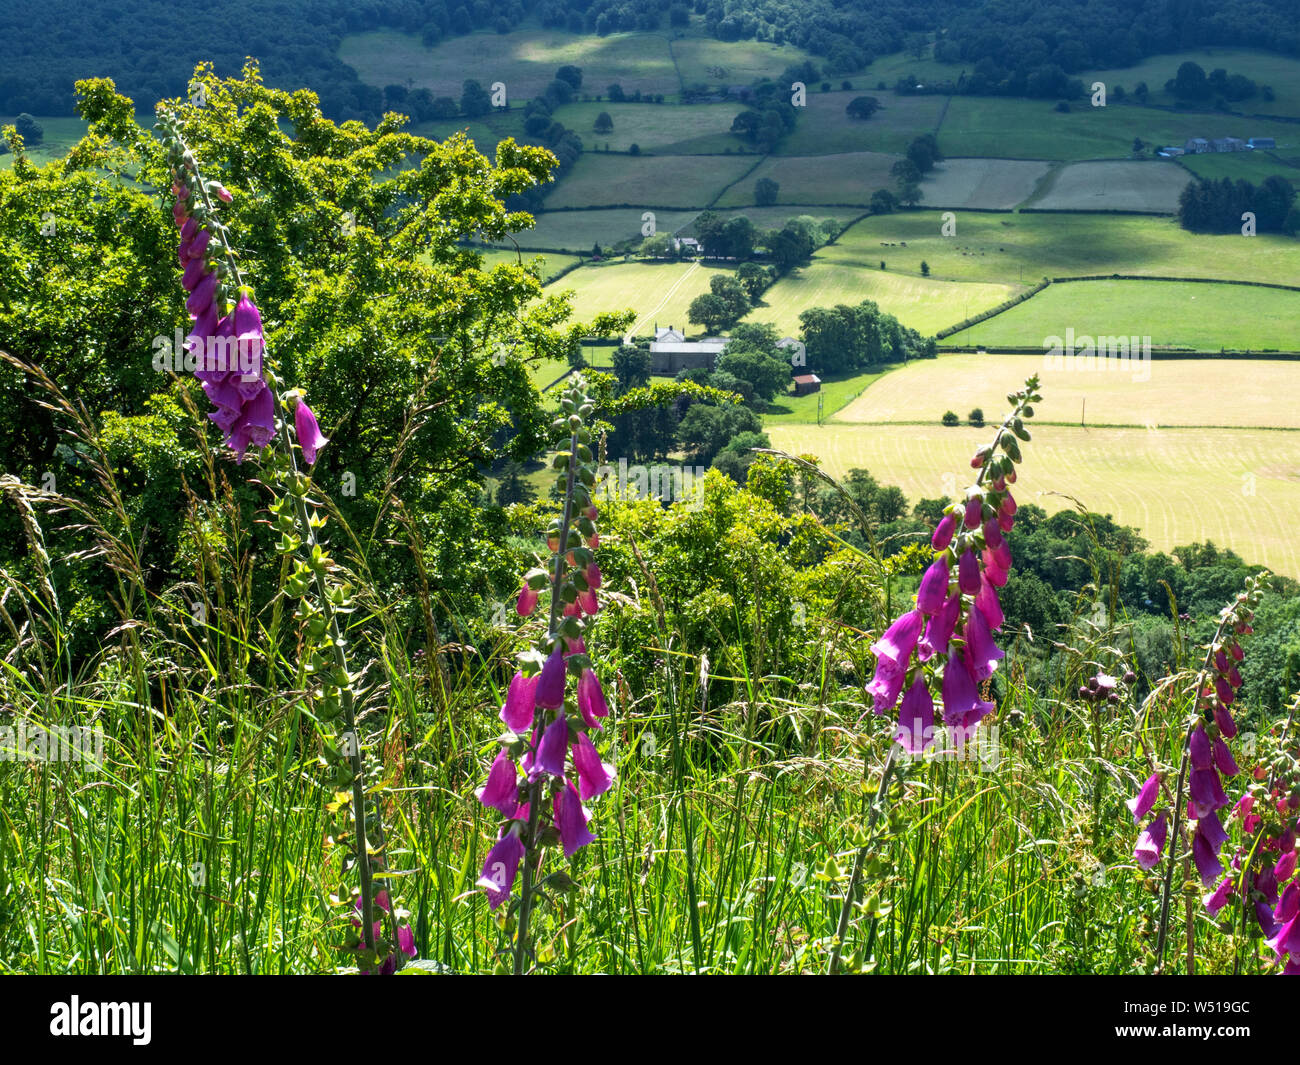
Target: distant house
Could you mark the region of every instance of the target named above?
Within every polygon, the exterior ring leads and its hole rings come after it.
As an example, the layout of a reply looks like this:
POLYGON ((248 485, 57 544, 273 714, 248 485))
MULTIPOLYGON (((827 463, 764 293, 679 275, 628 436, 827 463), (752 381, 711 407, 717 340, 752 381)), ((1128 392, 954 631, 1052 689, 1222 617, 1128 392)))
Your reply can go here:
POLYGON ((1271 137, 1253 137, 1249 139, 1248 144, 1251 149, 1276 149, 1275 138, 1271 137))
POLYGON ((1218 153, 1242 151, 1246 150, 1247 146, 1246 142, 1240 138, 1232 137, 1222 137, 1212 141, 1213 151, 1218 153))
POLYGON ((1198 154, 1210 152, 1212 149, 1208 140, 1204 138, 1197 137, 1188 139, 1185 144, 1183 149, 1186 154, 1198 154))
POLYGON ((683 370, 703 368, 711 370, 718 356, 726 347, 729 338, 710 337, 699 341, 686 341, 684 333, 671 326, 666 328, 656 328, 655 338, 649 345, 651 360, 651 373, 658 374, 674 375, 683 370))
POLYGON ((797 375, 793 377, 794 391, 794 396, 803 396, 820 391, 821 381, 819 377, 811 373, 809 374, 797 375))
POLYGON ((687 254, 698 256, 702 250, 700 242, 697 239, 689 237, 674 238, 675 248, 687 254))

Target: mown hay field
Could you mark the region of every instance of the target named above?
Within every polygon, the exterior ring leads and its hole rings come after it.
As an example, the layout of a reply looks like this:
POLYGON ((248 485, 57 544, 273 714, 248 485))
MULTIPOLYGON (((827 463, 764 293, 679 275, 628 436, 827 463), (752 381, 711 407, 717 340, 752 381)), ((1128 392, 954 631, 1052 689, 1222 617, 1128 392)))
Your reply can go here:
POLYGON ((730 272, 694 263, 654 263, 632 262, 584 266, 568 274, 555 285, 553 291, 574 290, 573 306, 575 319, 588 319, 599 313, 633 308, 639 316, 631 331, 636 334, 649 334, 656 323, 661 326, 673 325, 687 332, 703 333, 702 328, 689 326, 687 310, 694 297, 709 291, 710 278, 715 274, 730 272))
POLYGON ((1043 209, 1103 211, 1151 211, 1171 214, 1176 213, 1181 192, 1193 179, 1192 174, 1173 162, 1114 160, 1071 164, 1052 172, 1031 205, 1043 209))
MULTIPOLYGON (((1300 552, 1291 533, 1293 515, 1300 510, 1300 432, 1274 430, 1173 428, 1161 430, 1040 426, 1033 433, 1034 462, 1026 462, 1015 492, 1020 502, 1037 504, 1051 512, 1075 506, 1066 493, 1092 510, 1137 527, 1154 548, 1162 550, 1208 540, 1292 577, 1300 577, 1300 552)), ((970 479, 969 457, 990 435, 987 428, 898 425, 853 425, 836 422, 825 426, 774 424, 766 429, 774 447, 790 452, 816 454, 831 475, 841 475, 851 468, 867 468, 881 482, 900 486, 910 499, 954 497, 970 479)), ((1053 418, 1055 405, 1045 387, 1042 417, 1053 418)))
POLYGON ((1004 407, 1007 384, 1038 372, 1047 401, 1036 410, 1035 421, 1080 425, 1188 427, 1206 426, 1300 430, 1300 362, 1273 360, 1157 359, 1120 369, 1112 362, 1085 370, 1070 362, 1059 368, 1032 354, 960 353, 910 363, 876 380, 865 392, 834 415, 834 421, 858 423, 936 421, 950 408, 964 419, 971 407, 980 407, 990 418, 1004 407), (1231 388, 1231 402, 1225 402, 1226 388, 1231 388))
POLYGON ((1013 296, 1019 287, 1004 283, 944 281, 893 271, 893 263, 915 272, 920 261, 917 255, 908 255, 906 262, 897 258, 898 249, 881 249, 889 252, 890 269, 883 271, 862 266, 848 266, 831 255, 818 254, 807 267, 797 267, 765 292, 762 304, 751 312, 746 321, 773 322, 782 333, 797 335, 800 313, 808 308, 860 303, 871 299, 905 325, 928 335, 959 322, 967 316, 996 306, 1013 296))
POLYGON ((957 158, 942 161, 922 182, 923 203, 928 206, 955 208, 1009 209, 1027 200, 1050 171, 1049 163, 1021 160, 957 158))

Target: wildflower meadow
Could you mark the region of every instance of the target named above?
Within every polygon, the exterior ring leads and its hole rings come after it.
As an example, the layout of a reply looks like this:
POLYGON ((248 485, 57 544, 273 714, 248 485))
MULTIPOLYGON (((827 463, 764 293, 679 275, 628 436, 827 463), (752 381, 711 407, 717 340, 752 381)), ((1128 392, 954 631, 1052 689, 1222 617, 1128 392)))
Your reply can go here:
MULTIPOLYGON (((490 157, 462 133, 427 137, 394 113, 371 125, 322 113, 320 99, 265 82, 257 63, 228 78, 200 63, 188 94, 143 114, 107 78, 76 83, 86 133, 58 157, 41 163, 7 128, 12 167, 0 173, 0 973, 49 975, 1300 975, 1300 646, 1276 619, 1293 617, 1300 585, 1263 567, 1199 570, 1189 585, 1172 562, 1140 585, 1155 621, 1124 605, 1146 557, 1134 533, 1076 500, 1050 517, 1032 486, 1038 446, 1062 424, 1034 359, 998 407, 973 411, 968 465, 933 459, 942 495, 913 505, 875 468, 831 477, 813 450, 773 448, 745 412, 764 406, 732 353, 730 377, 629 371, 636 313, 619 309, 577 320, 564 288, 516 252, 487 258, 533 223, 520 202, 557 164, 551 148, 504 138, 490 157), (670 444, 676 487, 648 488, 629 441, 669 416, 710 431, 736 417, 730 449, 705 462, 670 444)), ((872 310, 812 325, 933 359, 872 310)))

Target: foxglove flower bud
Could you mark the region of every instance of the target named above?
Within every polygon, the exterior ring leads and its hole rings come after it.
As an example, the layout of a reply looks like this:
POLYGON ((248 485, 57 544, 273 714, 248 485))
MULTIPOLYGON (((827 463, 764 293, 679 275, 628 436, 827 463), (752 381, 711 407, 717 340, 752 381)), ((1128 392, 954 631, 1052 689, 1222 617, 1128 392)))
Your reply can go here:
POLYGON ((944 515, 936 528, 932 538, 932 546, 934 550, 939 551, 945 550, 951 542, 956 528, 957 515, 951 512, 944 515))
POLYGON ((976 595, 980 587, 980 575, 978 562, 972 549, 968 548, 959 559, 958 582, 960 591, 966 595, 976 595))

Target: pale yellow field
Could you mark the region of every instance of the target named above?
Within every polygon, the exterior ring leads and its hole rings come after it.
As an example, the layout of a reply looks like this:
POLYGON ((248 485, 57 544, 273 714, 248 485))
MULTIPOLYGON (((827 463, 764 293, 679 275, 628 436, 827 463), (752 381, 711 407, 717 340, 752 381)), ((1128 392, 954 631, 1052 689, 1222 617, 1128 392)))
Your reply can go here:
MULTIPOLYGON (((944 281, 885 270, 849 269, 836 262, 832 254, 818 255, 807 266, 795 268, 763 294, 764 305, 752 311, 746 321, 770 322, 787 335, 795 335, 799 327, 799 313, 810 308, 875 301, 882 310, 898 318, 902 324, 928 335, 1008 300, 1020 287, 1012 284, 944 281)), ((900 268, 916 271, 922 257, 899 248, 882 248, 880 256, 900 268)))
MULTIPOLYGON (((1155 549, 1166 550, 1206 539, 1284 574, 1300 578, 1300 554, 1294 536, 1294 515, 1300 512, 1300 431, 1174 428, 1161 430, 1040 426, 1024 449, 1025 457, 1016 491, 1018 501, 1035 503, 1050 512, 1074 506, 1062 493, 1068 493, 1089 508, 1136 527, 1155 549)), ((990 429, 832 424, 820 428, 814 425, 772 425, 766 428, 774 447, 794 453, 816 453, 829 473, 837 476, 854 467, 868 468, 881 483, 900 486, 910 499, 953 497, 969 482, 971 453, 992 437, 990 429)), ((1006 400, 992 409, 1001 412, 1006 400)))
POLYGON ((631 332, 638 335, 651 333, 655 324, 662 326, 672 325, 690 334, 703 334, 702 327, 692 326, 687 319, 688 306, 695 297, 709 291, 710 277, 726 271, 702 266, 697 263, 644 263, 634 262, 582 267, 566 275, 554 286, 554 291, 574 289, 574 319, 587 319, 599 313, 633 309, 640 315, 631 332))
POLYGON ((1039 372, 1045 401, 1036 408, 1037 419, 1072 424, 1138 426, 1219 426, 1300 429, 1300 362, 1253 360, 1154 360, 1118 369, 1079 371, 1046 367, 1041 355, 952 354, 911 364, 884 376, 833 417, 836 422, 937 421, 947 409, 964 418, 970 409, 978 406, 992 419, 1006 407, 1005 393, 1031 373, 1039 372))

